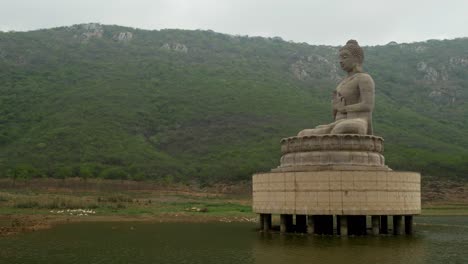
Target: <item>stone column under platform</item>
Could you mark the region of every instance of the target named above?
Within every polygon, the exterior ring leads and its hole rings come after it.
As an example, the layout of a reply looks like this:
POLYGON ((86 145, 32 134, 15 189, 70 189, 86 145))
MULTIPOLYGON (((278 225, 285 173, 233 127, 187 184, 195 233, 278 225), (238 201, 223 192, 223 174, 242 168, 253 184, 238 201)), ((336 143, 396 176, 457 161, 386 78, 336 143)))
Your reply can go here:
POLYGON ((394 235, 402 235, 404 231, 403 215, 394 215, 393 218, 393 231, 394 235))
POLYGON ((413 232, 413 217, 412 215, 408 215, 404 217, 405 225, 405 233, 409 235, 411 235, 413 232))
POLYGON ((261 216, 262 221, 263 219, 263 224, 261 224, 262 230, 266 232, 271 230, 272 224, 272 218, 271 214, 260 214, 261 216))
POLYGON ((292 232, 293 228, 293 215, 289 214, 281 214, 280 217, 280 231, 281 233, 292 232))
POLYGON ((379 235, 380 233, 380 225, 381 219, 379 215, 373 215, 371 216, 372 228, 372 235, 379 235))
POLYGON ((265 214, 258 214, 259 220, 259 230, 264 230, 264 220, 265 214))
MULTIPOLYGON (((363 236, 368 234, 377 235, 383 235, 388 234, 388 215, 373 215, 369 216, 361 215, 302 215, 280 214, 280 222, 279 229, 280 233, 304 233, 322 235, 355 236, 363 236), (367 228, 368 224, 367 219, 371 219, 370 225, 370 229, 367 228)), ((391 230, 393 235, 401 235, 405 234, 410 235, 413 233, 413 215, 391 215, 393 227, 391 230)), ((272 214, 259 214, 260 223, 259 224, 260 230, 267 232, 278 229, 272 227, 272 214)))
POLYGON ((381 215, 380 218, 380 234, 388 234, 388 216, 386 215, 381 215))
POLYGON ((341 236, 348 236, 348 217, 345 215, 340 215, 338 216, 337 217, 337 234, 341 236))
POLYGON ((307 233, 312 234, 314 234, 315 230, 315 226, 314 219, 313 215, 308 215, 307 218, 307 233))

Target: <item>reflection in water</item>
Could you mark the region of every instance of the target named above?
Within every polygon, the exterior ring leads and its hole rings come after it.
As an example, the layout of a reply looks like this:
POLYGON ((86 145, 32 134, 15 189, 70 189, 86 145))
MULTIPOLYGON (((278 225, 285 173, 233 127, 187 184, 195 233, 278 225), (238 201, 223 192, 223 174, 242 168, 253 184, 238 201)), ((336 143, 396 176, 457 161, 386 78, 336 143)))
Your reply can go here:
POLYGON ((136 263, 201 263, 205 264, 216 263, 249 263, 264 264, 287 263, 338 263, 342 264, 369 263, 468 263, 468 217, 417 217, 416 235, 409 237, 405 236, 355 237, 343 238, 322 236, 265 234, 254 231, 256 225, 249 223, 208 223, 204 224, 160 223, 84 223, 63 225, 52 229, 9 237, 0 238, 0 263, 136 263))
POLYGON ((203 264, 218 263, 253 263, 252 253, 251 255, 252 241, 249 237, 255 235, 251 225, 214 223, 209 224, 153 223, 130 223, 83 223, 62 225, 52 229, 12 237, 0 238, 0 263, 19 263, 23 264, 36 263, 156 263, 198 263, 203 264))
POLYGON ((255 263, 259 264, 286 263, 351 263, 417 263, 425 263, 425 252, 423 240, 419 237, 392 236, 366 237, 346 237, 342 238, 330 236, 302 236, 260 233, 254 245, 254 249, 255 263))

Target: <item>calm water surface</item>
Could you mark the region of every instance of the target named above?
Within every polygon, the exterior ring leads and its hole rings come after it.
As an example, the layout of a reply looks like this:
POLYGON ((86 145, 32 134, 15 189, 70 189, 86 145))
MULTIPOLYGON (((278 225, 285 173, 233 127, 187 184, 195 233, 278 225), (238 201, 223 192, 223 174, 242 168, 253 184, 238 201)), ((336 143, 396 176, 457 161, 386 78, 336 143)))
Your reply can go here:
POLYGON ((202 224, 160 223, 83 223, 61 225, 53 229, 7 237, 0 238, 0 263, 187 263, 256 263, 260 264, 287 263, 385 263, 468 263, 468 217, 417 217, 416 235, 409 237, 404 236, 398 237, 352 237, 348 238, 270 234, 256 233, 254 224, 234 223, 206 223, 202 224))

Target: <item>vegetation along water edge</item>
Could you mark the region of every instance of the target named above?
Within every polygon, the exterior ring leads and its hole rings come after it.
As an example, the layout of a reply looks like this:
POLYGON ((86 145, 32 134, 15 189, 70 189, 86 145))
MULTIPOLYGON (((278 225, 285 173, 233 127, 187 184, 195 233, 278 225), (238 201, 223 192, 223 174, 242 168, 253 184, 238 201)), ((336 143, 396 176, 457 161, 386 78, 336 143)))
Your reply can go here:
MULTIPOLYGON (((182 222, 256 222, 257 218, 251 209, 251 189, 249 182, 230 184, 222 184, 202 187, 195 185, 171 184, 170 185, 147 181, 98 180, 94 179, 67 178, 66 180, 50 179, 40 179, 20 181, 15 181, 6 179, 0 180, 0 235, 8 235, 45 229, 60 223, 105 221, 109 222, 118 221, 182 222)), ((423 184, 423 215, 468 215, 467 198, 463 195, 468 189, 468 184, 456 182, 451 183, 423 184)))

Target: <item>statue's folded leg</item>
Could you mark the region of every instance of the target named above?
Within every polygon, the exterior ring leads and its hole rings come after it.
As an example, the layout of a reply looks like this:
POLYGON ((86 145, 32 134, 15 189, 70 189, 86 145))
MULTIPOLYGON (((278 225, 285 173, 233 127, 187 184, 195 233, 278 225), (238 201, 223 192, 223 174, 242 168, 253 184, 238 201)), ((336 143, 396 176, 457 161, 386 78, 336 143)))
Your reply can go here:
POLYGON ((359 118, 354 118, 356 119, 351 119, 345 120, 339 123, 334 126, 330 133, 333 134, 357 134, 366 135, 367 133, 367 129, 368 125, 366 120, 359 118))
POLYGON ((298 137, 302 137, 307 136, 314 135, 329 134, 332 129, 332 127, 328 125, 320 125, 313 129, 305 129, 301 131, 298 133, 298 137))

